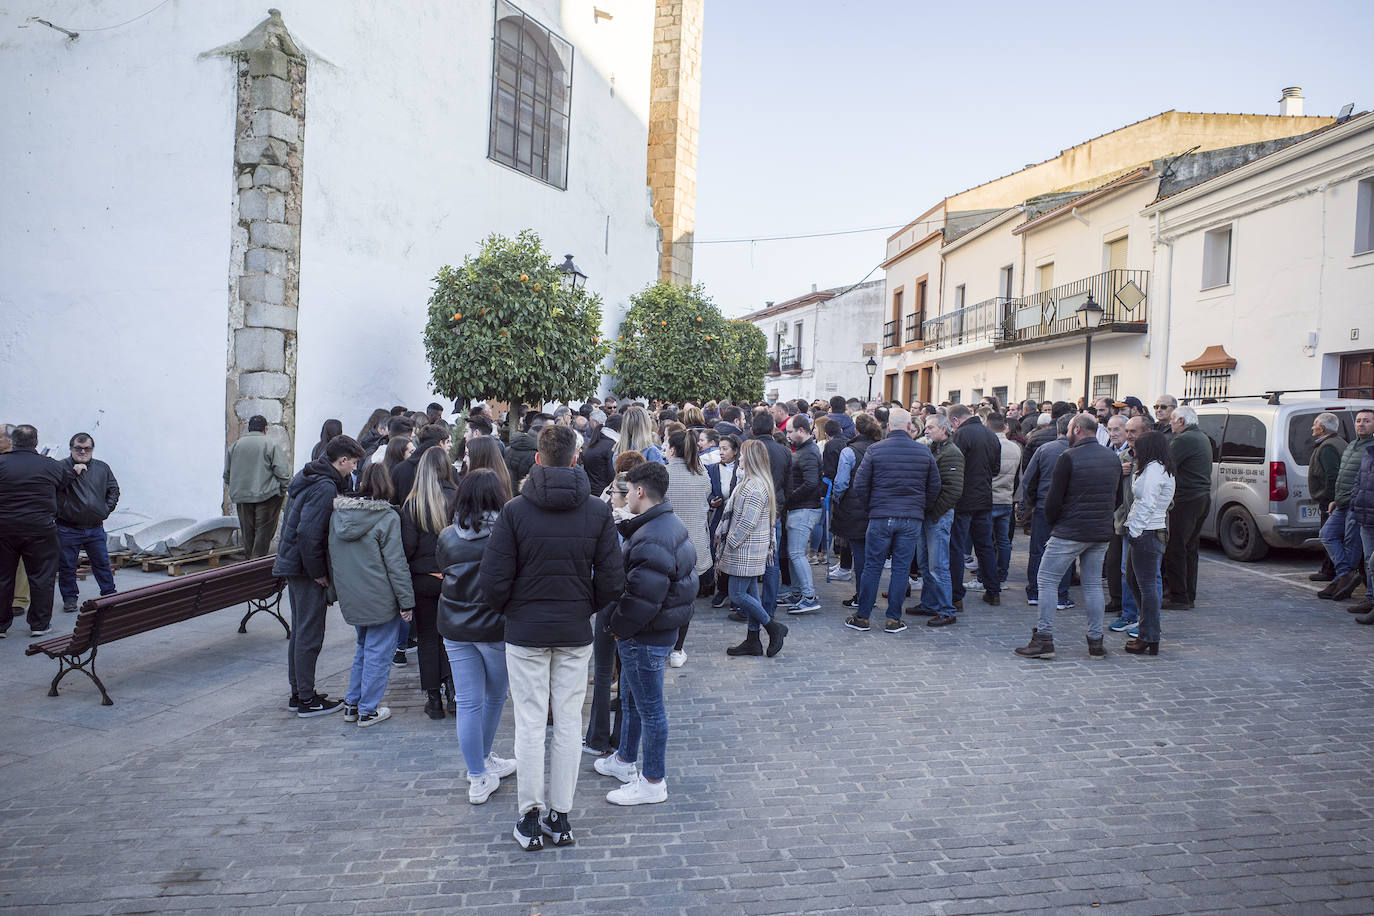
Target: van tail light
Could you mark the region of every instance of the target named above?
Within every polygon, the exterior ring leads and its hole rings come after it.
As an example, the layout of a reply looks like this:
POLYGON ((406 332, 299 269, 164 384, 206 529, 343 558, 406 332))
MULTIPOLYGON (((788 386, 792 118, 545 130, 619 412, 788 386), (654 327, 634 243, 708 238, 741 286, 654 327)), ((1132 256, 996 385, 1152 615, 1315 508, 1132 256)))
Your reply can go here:
POLYGON ((1269 499, 1273 502, 1285 501, 1289 496, 1288 489, 1287 476, 1285 463, 1281 461, 1271 461, 1269 465, 1269 499))

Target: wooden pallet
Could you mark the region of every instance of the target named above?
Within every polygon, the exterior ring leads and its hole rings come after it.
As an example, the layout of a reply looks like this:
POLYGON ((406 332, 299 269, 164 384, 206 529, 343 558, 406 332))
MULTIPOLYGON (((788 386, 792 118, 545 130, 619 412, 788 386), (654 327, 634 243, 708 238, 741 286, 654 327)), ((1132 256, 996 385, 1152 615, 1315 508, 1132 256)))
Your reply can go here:
POLYGON ((214 568, 219 566, 222 559, 231 558, 243 558, 243 550, 238 547, 223 547, 201 553, 169 557, 151 557, 140 560, 143 572, 151 572, 157 569, 164 569, 170 577, 182 575, 186 566, 205 564, 205 568, 214 568))

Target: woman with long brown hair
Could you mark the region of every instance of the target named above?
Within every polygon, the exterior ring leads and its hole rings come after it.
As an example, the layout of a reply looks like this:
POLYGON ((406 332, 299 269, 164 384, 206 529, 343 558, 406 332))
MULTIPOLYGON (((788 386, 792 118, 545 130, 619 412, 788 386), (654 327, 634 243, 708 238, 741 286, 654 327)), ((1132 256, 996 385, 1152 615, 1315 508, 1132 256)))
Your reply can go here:
POLYGON ((466 444, 464 459, 465 475, 479 469, 488 469, 494 472, 503 483, 508 493, 513 493, 510 473, 496 439, 487 436, 470 439, 466 444))
POLYGON ((765 629, 769 633, 768 657, 775 656, 781 649, 789 628, 771 618, 759 599, 759 577, 763 575, 771 555, 776 554, 775 524, 778 513, 768 452, 762 441, 748 440, 741 447, 738 477, 717 534, 718 548, 717 567, 729 577, 729 596, 732 603, 740 608, 749 620, 746 638, 741 644, 727 649, 727 654, 733 656, 754 656, 766 654, 759 637, 759 629, 765 629))
POLYGON ((411 574, 416 603, 413 624, 418 641, 418 659, 422 689, 428 693, 425 712, 433 720, 445 718, 442 692, 447 685, 451 703, 452 691, 447 662, 435 622, 443 576, 436 559, 437 538, 452 519, 457 493, 448 456, 441 447, 427 449, 420 458, 413 488, 401 506, 402 537, 411 574))

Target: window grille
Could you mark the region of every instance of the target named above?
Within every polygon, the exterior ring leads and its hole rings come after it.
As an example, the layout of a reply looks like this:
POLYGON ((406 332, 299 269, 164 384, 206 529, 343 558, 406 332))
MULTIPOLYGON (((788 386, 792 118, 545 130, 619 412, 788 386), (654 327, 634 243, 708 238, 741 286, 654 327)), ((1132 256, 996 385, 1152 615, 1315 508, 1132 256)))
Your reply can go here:
POLYGON ((1026 388, 1026 399, 1035 401, 1038 405, 1045 400, 1046 381, 1042 381, 1028 382, 1026 388))
POLYGON ((1111 398, 1114 402, 1117 398, 1118 374, 1094 376, 1092 386, 1092 396, 1094 400, 1104 397, 1111 398))
POLYGON ((1184 397, 1189 399, 1196 398, 1226 398, 1229 393, 1229 382, 1232 372, 1230 368, 1215 368, 1195 370, 1185 372, 1185 380, 1184 397))
POLYGON ((488 157, 561 189, 566 189, 572 78, 573 48, 568 42, 553 33, 506 0, 497 0, 495 7, 494 45, 489 147, 488 157))

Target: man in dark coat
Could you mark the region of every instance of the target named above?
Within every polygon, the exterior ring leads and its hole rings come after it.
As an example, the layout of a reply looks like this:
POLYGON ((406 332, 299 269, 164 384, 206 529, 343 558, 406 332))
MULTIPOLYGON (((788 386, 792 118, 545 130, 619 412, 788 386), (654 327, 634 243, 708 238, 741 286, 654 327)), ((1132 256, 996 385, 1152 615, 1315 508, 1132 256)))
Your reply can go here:
POLYGON ((1038 591, 1046 597, 1039 605, 1039 620, 1028 645, 1014 650, 1020 657, 1050 659, 1056 654, 1053 639, 1055 606, 1048 598, 1076 558, 1079 562, 1088 621, 1087 640, 1090 659, 1107 658, 1103 643, 1104 601, 1103 569, 1106 551, 1114 530, 1115 494, 1121 478, 1121 463, 1112 450, 1097 443, 1097 421, 1086 413, 1072 418, 1068 431, 1069 446, 1054 464, 1050 486, 1043 511, 1052 531, 1038 571, 1038 591))
MULTIPOLYGON (((1339 472, 1340 461, 1347 443, 1340 435, 1340 420, 1334 413, 1324 412, 1315 416, 1312 428, 1314 446, 1308 461, 1308 484, 1310 497, 1319 507, 1321 524, 1325 524, 1329 516, 1329 507, 1334 498, 1334 488, 1339 472)), ((1310 581, 1331 582, 1336 578, 1335 567, 1330 555, 1324 552, 1322 565, 1319 571, 1309 576, 1310 581)))
POLYGON ((965 464, 963 493, 955 507, 950 539, 950 567, 952 598, 958 607, 964 598, 965 556, 971 544, 978 561, 979 575, 984 587, 983 602, 993 605, 1000 605, 1000 584, 991 518, 993 482, 1001 470, 1001 444, 997 437, 966 405, 958 404, 949 407, 948 416, 951 426, 955 428, 954 441, 964 456, 965 464))
POLYGON ((1168 513, 1168 537, 1162 565, 1163 585, 1162 610, 1191 610, 1196 600, 1199 540, 1202 528, 1210 511, 1211 479, 1214 452, 1211 440, 1198 426, 1195 409, 1181 405, 1170 412, 1173 435, 1168 447, 1175 466, 1175 494, 1168 513))
POLYGON ((846 442, 854 437, 857 433, 853 420, 846 411, 846 399, 842 396, 836 395, 830 398, 829 405, 830 411, 826 419, 836 421, 840 426, 841 435, 846 442))
POLYGON ((324 638, 329 586, 328 537, 334 499, 344 490, 364 451, 352 437, 336 436, 327 443, 324 454, 306 465, 288 484, 288 498, 273 573, 286 579, 292 615, 288 649, 288 677, 291 693, 287 708, 303 718, 329 714, 342 706, 342 700, 327 698, 315 690, 315 668, 324 638))
POLYGON ((542 848, 542 833, 547 832, 558 846, 573 842, 568 817, 577 781, 580 746, 581 712, 588 685, 588 665, 592 652, 591 616, 621 595, 626 575, 609 505, 591 497, 587 475, 577 466, 578 436, 570 427, 550 425, 539 430, 537 459, 519 496, 506 505, 494 527, 479 571, 483 596, 493 609, 504 615, 507 665, 514 710, 519 819, 513 835, 524 849, 542 848), (545 795, 545 728, 551 707, 554 723, 549 792, 545 795), (550 813, 541 824, 539 814, 546 807, 550 813))
POLYGON ((58 495, 69 491, 80 471, 37 452, 38 435, 35 427, 26 424, 15 427, 11 435, 12 451, 0 455, 0 638, 6 634, 13 620, 14 594, 18 565, 22 559, 30 585, 31 598, 27 616, 31 636, 45 635, 50 627, 54 586, 59 564, 60 542, 55 520, 58 495))
POLYGON ((734 435, 742 439, 746 436, 742 427, 743 419, 743 413, 739 407, 732 405, 721 410, 721 419, 715 426, 716 431, 723 437, 727 435, 734 435))
POLYGON ((629 470, 626 506, 635 515, 618 526, 623 542, 625 588, 607 623, 618 640, 617 649, 621 662, 621 697, 624 718, 617 754, 595 760, 596 771, 619 779, 626 784, 606 794, 607 801, 621 805, 655 804, 668 800, 665 765, 668 725, 663 696, 664 668, 681 628, 690 621, 698 586, 695 570, 697 555, 686 528, 665 498, 669 483, 668 469, 656 462, 646 462, 629 470), (638 766, 640 736, 643 740, 643 766, 638 766))
POLYGON ((86 468, 66 491, 58 494, 57 526, 62 548, 59 566, 59 586, 65 612, 76 612, 79 595, 76 573, 81 550, 85 551, 102 597, 117 591, 108 553, 108 539, 103 523, 118 505, 120 491, 116 478, 108 464, 93 457, 95 443, 89 433, 77 433, 69 442, 70 456, 61 463, 73 468, 82 464, 86 468))
POLYGON ((588 417, 590 430, 586 445, 581 454, 579 461, 588 476, 592 496, 598 499, 615 477, 614 464, 616 440, 605 434, 604 427, 606 416, 600 409, 593 409, 588 417))
POLYGON ((785 489, 787 552, 792 572, 792 596, 783 602, 793 615, 820 610, 807 553, 812 531, 819 520, 824 492, 822 480, 822 455, 811 433, 811 422, 805 414, 799 413, 789 420, 788 440, 793 448, 789 473, 785 489))
POLYGON ((513 437, 504 455, 511 479, 512 491, 516 494, 520 493, 522 484, 536 460, 538 436, 543 428, 553 422, 553 416, 538 412, 526 415, 526 431, 513 437))

